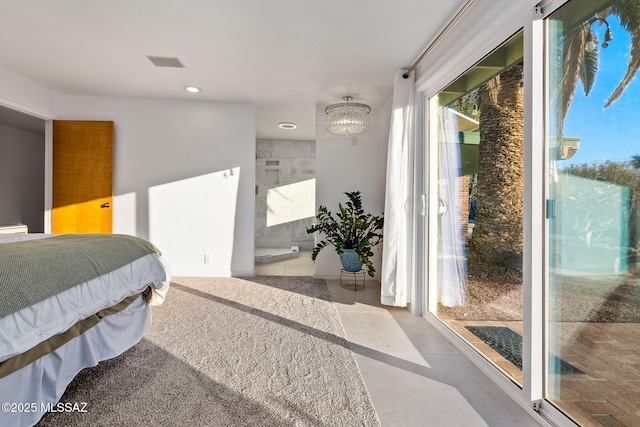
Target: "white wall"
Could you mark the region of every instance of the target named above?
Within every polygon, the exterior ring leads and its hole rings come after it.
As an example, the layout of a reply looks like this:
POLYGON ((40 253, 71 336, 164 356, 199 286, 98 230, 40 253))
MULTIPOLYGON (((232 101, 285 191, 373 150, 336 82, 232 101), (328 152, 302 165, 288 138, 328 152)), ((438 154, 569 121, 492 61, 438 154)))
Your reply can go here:
POLYGON ((44 232, 43 212, 44 208, 44 193, 45 175, 44 171, 45 153, 44 135, 0 124, 0 224, 26 224, 31 232, 44 232))
POLYGON ((52 101, 53 93, 45 87, 27 79, 10 71, 0 67, 0 104, 43 118, 50 118, 52 110, 52 101))
MULTIPOLYGON (((316 123, 318 123, 316 139, 316 206, 324 205, 335 214, 339 201, 344 203, 347 199, 343 192, 361 191, 364 210, 374 215, 380 215, 384 209, 388 136, 392 102, 392 94, 388 93, 375 105, 371 105, 372 109, 371 115, 372 127, 370 131, 353 137, 344 137, 332 135, 323 129, 325 105, 318 105, 316 109, 316 123)), ((327 247, 317 256, 315 277, 330 279, 339 278, 341 266, 339 259, 333 247, 327 247)), ((374 265, 378 275, 380 269, 381 245, 374 249, 374 265)), ((391 82, 394 76, 389 76, 391 82)))
MULTIPOLYGON (((0 69, 0 103, 47 118, 89 120, 113 120, 115 124, 114 181, 114 232, 136 235, 152 239, 173 265, 175 275, 251 275, 254 271, 255 108, 250 104, 81 96, 54 94, 43 87, 6 70, 0 69), (220 225, 200 213, 208 210, 234 222, 225 228, 231 234, 220 238, 220 225), (223 193, 228 200, 234 185, 238 185, 236 206, 228 206, 229 200, 219 201, 216 196, 223 193), (233 171, 240 167, 238 182, 231 179, 217 191, 215 182, 220 182, 233 171), (204 264, 205 253, 209 251, 213 257, 218 247, 224 247, 222 259, 212 259, 210 264, 204 264), (186 202, 162 204, 167 200, 185 194, 193 195, 186 202), (187 225, 178 226, 191 216, 196 217, 187 225), (205 197, 205 206, 197 204, 205 197)), ((343 192, 361 190, 363 197, 364 207, 373 214, 383 212, 387 142, 392 97, 389 92, 376 104, 372 104, 372 131, 350 139, 332 136, 320 127, 324 120, 324 105, 317 105, 317 169, 316 206, 323 204, 335 211, 338 202, 346 200, 343 192)), ((318 258, 315 271, 318 277, 339 277, 340 266, 337 255, 328 247, 318 258)), ((380 257, 378 248, 375 263, 379 271, 380 257)))
POLYGON ((55 94, 54 99, 55 119, 80 120, 113 120, 115 124, 114 147, 113 232, 136 235, 151 240, 160 249, 176 275, 224 276, 235 275, 252 275, 254 271, 254 190, 255 168, 255 109, 253 104, 67 95, 55 94))

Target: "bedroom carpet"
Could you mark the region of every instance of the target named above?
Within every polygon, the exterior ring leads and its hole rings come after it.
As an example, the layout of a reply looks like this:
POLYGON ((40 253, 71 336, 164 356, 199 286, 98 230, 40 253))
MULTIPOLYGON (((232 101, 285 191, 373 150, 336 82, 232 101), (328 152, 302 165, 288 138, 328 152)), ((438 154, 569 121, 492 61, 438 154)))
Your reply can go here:
POLYGON ((153 325, 140 343, 122 355, 81 372, 68 388, 60 402, 87 402, 87 413, 48 413, 38 426, 379 426, 379 421, 359 372, 325 282, 308 277, 281 277, 259 276, 251 279, 227 278, 174 278, 165 303, 153 309, 153 325))

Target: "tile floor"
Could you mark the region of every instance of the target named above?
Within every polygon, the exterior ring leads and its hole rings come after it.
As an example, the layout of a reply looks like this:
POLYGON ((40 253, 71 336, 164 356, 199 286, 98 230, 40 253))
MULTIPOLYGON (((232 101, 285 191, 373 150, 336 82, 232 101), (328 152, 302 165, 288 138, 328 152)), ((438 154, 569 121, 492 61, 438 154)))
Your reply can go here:
MULTIPOLYGON (((487 426, 537 426, 541 423, 499 388, 423 318, 412 314, 406 309, 381 306, 380 301, 380 283, 367 279, 364 289, 358 287, 356 292, 352 286, 341 286, 339 280, 326 280, 348 339, 351 343, 355 358, 383 427, 442 426, 450 427, 487 426)), ((256 275, 314 275, 314 266, 310 259, 310 252, 301 252, 298 258, 267 264, 256 265, 256 275)))
POLYGON ((367 281, 365 288, 354 292, 351 286, 343 286, 336 280, 326 280, 348 339, 351 343, 355 358, 383 427, 440 426, 452 427, 483 426, 535 426, 542 425, 531 414, 512 399, 427 322, 424 318, 412 314, 406 309, 381 306, 380 301, 380 284, 375 281, 367 281))
POLYGON ((315 267, 311 259, 311 251, 300 251, 298 257, 270 263, 258 264, 255 265, 256 275, 292 276, 313 276, 315 272, 315 267))

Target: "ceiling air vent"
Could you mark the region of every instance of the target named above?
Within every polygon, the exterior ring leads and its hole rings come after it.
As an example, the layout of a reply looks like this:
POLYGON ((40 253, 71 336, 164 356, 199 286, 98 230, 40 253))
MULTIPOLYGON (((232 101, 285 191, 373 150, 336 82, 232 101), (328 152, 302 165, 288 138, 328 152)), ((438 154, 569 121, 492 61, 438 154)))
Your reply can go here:
POLYGON ((185 68, 184 64, 180 61, 180 59, 176 57, 167 57, 157 56, 145 55, 156 67, 162 67, 185 68))

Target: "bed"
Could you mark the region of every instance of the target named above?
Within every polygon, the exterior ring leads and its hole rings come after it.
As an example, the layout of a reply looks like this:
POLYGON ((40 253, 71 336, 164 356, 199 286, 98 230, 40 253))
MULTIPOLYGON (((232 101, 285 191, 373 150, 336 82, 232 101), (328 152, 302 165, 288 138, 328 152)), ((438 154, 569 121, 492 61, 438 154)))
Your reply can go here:
MULTIPOLYGON (((170 270, 155 247, 145 240, 125 235, 56 235, 34 234, 0 234, 0 406, 0 426, 31 426, 56 405, 70 382, 84 368, 97 365, 101 361, 115 357, 139 342, 151 324, 151 305, 161 305, 166 295, 170 279, 170 270)), ((80 405, 73 410, 82 411, 82 402, 60 402, 80 405)))

